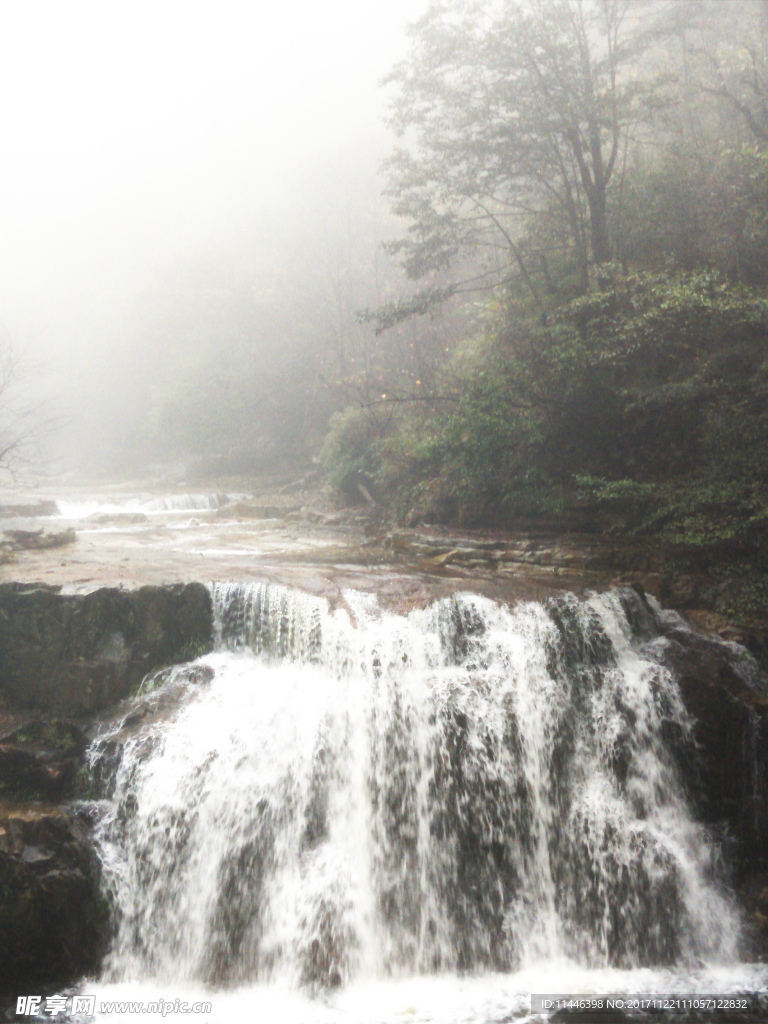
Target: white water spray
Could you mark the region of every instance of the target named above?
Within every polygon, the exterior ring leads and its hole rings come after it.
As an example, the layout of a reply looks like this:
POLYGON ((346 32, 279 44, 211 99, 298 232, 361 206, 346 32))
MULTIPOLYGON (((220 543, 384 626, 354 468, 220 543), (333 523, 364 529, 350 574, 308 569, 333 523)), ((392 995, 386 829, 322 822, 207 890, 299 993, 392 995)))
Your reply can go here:
POLYGON ((383 613, 359 595, 345 595, 358 623, 320 600, 276 586, 218 585, 212 588, 218 651, 149 683, 129 721, 106 732, 91 750, 92 765, 105 781, 109 803, 99 831, 109 881, 118 911, 118 931, 106 974, 116 982, 139 978, 229 986, 267 980, 291 988, 327 990, 365 978, 477 970, 510 971, 543 962, 632 969, 686 963, 734 963, 738 954, 740 917, 718 873, 716 851, 688 807, 677 764, 680 756, 693 756, 691 726, 674 679, 655 657, 653 630, 635 636, 625 614, 626 593, 509 608, 465 594, 402 617, 383 613))

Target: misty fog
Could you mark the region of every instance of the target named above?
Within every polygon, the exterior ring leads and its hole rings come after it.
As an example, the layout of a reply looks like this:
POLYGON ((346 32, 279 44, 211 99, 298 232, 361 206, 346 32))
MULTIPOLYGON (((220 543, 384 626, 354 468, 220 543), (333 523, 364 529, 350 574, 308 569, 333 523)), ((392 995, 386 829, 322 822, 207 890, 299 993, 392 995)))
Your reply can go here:
POLYGON ((320 316, 315 331, 336 331, 353 304, 371 304, 381 239, 391 233, 376 171, 390 144, 382 116, 386 92, 378 82, 405 48, 404 24, 420 14, 421 0, 363 4, 345 0, 324 4, 156 2, 113 3, 6 0, 0 6, 0 71, 3 100, 2 266, 0 270, 0 328, 43 376, 27 377, 58 419, 57 437, 48 445, 57 469, 119 469, 146 410, 147 390, 177 387, 178 370, 195 358, 195 345, 236 342, 211 307, 232 291, 259 291, 261 307, 281 288, 283 308, 268 330, 294 336, 308 331, 285 310, 286 289, 316 302, 336 304, 334 328, 320 316), (366 284, 332 276, 332 262, 367 260, 366 284), (353 223, 360 238, 341 256, 353 223), (190 333, 192 310, 199 321, 190 333))

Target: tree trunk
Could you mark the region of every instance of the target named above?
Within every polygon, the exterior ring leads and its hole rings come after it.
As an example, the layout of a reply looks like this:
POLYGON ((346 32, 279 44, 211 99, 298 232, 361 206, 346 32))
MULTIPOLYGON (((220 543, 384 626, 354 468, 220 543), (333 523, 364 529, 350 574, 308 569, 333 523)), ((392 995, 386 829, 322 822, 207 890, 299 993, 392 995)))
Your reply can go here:
POLYGON ((589 207, 591 239, 593 260, 595 265, 610 261, 612 256, 608 230, 605 186, 597 186, 587 195, 589 207))

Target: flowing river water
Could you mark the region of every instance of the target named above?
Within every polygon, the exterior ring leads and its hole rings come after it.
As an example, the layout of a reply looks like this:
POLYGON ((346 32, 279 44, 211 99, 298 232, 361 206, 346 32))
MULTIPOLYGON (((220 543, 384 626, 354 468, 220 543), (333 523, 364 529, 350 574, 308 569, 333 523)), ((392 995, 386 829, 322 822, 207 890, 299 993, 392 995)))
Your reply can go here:
POLYGON ((102 787, 98 840, 116 918, 116 935, 101 980, 82 986, 104 1000, 210 999, 213 1010, 202 1019, 325 1022, 495 1022, 530 1019, 530 993, 730 993, 767 988, 768 969, 749 963, 745 929, 720 848, 696 818, 682 767, 696 757, 692 728, 673 674, 664 665, 658 609, 651 612, 628 590, 579 599, 569 595, 510 608, 465 592, 402 616, 382 611, 372 596, 346 591, 346 608, 331 611, 326 601, 277 585, 213 584, 216 652, 145 681, 142 695, 98 735, 90 750, 90 764, 102 787))

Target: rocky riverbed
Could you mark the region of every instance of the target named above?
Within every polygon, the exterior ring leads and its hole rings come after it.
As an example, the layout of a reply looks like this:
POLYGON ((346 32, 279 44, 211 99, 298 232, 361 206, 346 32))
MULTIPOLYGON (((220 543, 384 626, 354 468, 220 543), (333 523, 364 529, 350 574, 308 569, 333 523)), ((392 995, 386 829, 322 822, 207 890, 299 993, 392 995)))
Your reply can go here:
POLYGON ((517 523, 512 530, 463 531, 425 523, 403 530, 375 505, 339 509, 322 481, 313 476, 224 481, 205 486, 155 481, 96 487, 49 486, 34 490, 0 491, 0 582, 46 583, 62 587, 66 593, 85 593, 105 586, 129 589, 151 584, 254 580, 289 584, 338 602, 345 587, 374 593, 385 604, 400 611, 465 587, 502 600, 540 599, 557 592, 603 589, 616 583, 638 582, 662 603, 681 612, 699 628, 747 645, 760 658, 766 658, 768 621, 755 616, 729 620, 714 611, 712 579, 707 564, 681 569, 674 550, 580 530, 564 531, 557 522, 531 521, 517 523))

